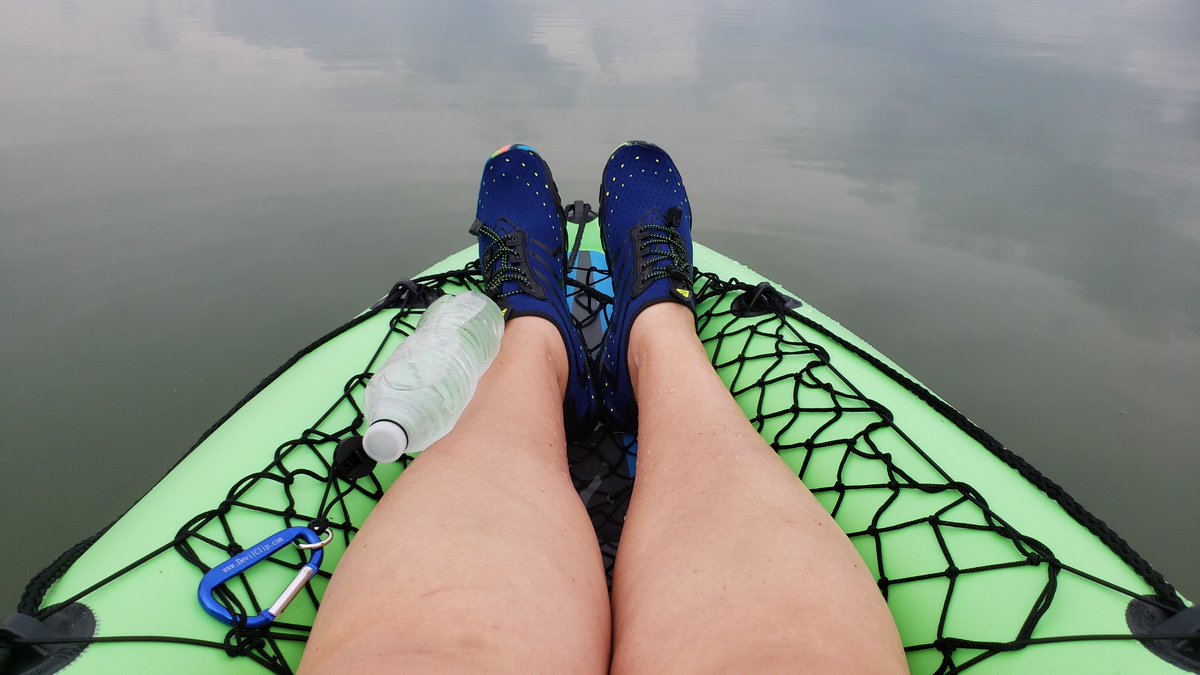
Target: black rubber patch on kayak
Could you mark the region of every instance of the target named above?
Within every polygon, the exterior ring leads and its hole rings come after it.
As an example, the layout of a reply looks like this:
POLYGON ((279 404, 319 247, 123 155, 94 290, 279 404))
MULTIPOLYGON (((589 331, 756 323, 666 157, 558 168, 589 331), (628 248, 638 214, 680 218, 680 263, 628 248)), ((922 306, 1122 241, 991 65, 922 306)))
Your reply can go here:
POLYGON ((43 620, 21 613, 12 615, 0 622, 0 668, 6 673, 25 675, 45 675, 58 672, 70 664, 84 651, 95 634, 96 622, 93 612, 83 603, 72 603, 43 620), (11 650, 5 654, 4 648, 11 650))
POLYGON ((376 468, 377 463, 367 455, 364 449, 361 436, 355 435, 343 439, 337 446, 334 456, 334 470, 339 477, 349 481, 354 481, 370 474, 376 468))
POLYGON ((387 294, 373 305, 371 310, 390 309, 416 309, 428 307, 444 293, 438 289, 421 285, 411 280, 399 280, 387 294))
POLYGON ((1191 607, 1173 614, 1167 613, 1158 607, 1135 598, 1128 606, 1126 612, 1127 624, 1132 634, 1151 636, 1155 638, 1139 641, 1148 650, 1174 666, 1191 673, 1200 673, 1200 607, 1191 607), (1179 636, 1189 635, 1190 639, 1179 636))
POLYGON ((742 293, 733 300, 731 310, 734 315, 740 318, 745 318, 794 309, 802 306, 801 301, 783 294, 767 282, 762 282, 753 288, 742 293))

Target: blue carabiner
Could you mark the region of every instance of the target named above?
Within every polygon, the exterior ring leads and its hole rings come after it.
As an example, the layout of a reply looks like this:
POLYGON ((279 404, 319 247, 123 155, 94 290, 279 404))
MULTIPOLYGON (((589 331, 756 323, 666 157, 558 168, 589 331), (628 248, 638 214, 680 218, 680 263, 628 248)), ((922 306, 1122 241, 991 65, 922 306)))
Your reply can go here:
POLYGON ((205 611, 215 618, 229 625, 243 625, 249 629, 259 629, 270 625, 284 610, 311 578, 318 572, 323 556, 322 548, 332 537, 332 532, 327 533, 331 536, 323 539, 313 530, 307 527, 293 527, 279 532, 217 566, 204 575, 198 589, 199 602, 205 611), (302 539, 308 544, 299 544, 300 548, 313 550, 312 558, 299 571, 280 596, 270 607, 254 617, 247 617, 243 622, 236 618, 213 597, 214 590, 231 579, 248 571, 250 567, 268 558, 278 550, 302 539))

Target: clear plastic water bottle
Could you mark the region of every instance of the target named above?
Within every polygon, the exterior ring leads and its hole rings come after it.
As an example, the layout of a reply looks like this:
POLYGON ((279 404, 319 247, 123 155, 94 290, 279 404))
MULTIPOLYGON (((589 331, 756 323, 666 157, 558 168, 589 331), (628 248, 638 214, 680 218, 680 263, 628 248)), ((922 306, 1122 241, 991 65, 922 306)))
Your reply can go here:
POLYGON ((363 449, 375 462, 395 462, 403 454, 412 455, 423 451, 450 431, 473 394, 480 378, 497 355, 504 324, 503 316, 497 306, 488 296, 474 292, 466 292, 455 296, 444 296, 433 303, 420 319, 413 333, 403 342, 369 381, 366 392, 365 412, 368 429, 363 438, 363 449))

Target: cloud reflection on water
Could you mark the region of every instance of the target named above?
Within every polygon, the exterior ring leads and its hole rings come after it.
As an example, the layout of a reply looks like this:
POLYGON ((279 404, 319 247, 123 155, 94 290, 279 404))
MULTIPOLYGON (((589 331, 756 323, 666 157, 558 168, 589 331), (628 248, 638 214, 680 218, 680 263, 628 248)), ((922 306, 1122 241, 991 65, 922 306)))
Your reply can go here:
POLYGON ((469 122, 484 124, 489 109, 500 115, 563 115, 581 120, 669 115, 682 136, 703 140, 723 121, 742 145, 762 155, 776 153, 798 167, 848 178, 853 194, 885 216, 874 225, 916 240, 1066 278, 1087 301, 1109 308, 1125 330, 1153 340, 1200 338, 1200 50, 1186 27, 1198 14, 1189 4, 989 2, 843 3, 826 0, 748 6, 730 1, 702 7, 679 1, 595 4, 569 8, 550 2, 308 4, 222 1, 215 3, 214 28, 264 47, 299 48, 331 70, 377 70, 395 79, 338 90, 343 104, 385 109, 480 110, 469 122))

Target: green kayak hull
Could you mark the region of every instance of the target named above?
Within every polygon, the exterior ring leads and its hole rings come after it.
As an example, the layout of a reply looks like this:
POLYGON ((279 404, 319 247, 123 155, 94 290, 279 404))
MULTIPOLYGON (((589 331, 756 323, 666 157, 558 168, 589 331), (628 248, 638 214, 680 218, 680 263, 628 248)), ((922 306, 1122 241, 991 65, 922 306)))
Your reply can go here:
MULTIPOLYGON (((835 321, 744 265, 698 244, 695 252, 698 331, 717 370, 748 417, 845 530, 880 583, 907 649, 912 672, 1182 672, 1192 667, 1186 654, 1172 651, 1169 639, 1145 639, 1162 620, 1189 604, 1126 544, 1055 485, 979 429, 899 367, 835 321)), ((358 478, 348 478, 334 457, 340 443, 363 431, 360 408, 366 378, 406 336, 431 292, 459 292, 472 284, 473 247, 446 258, 289 360, 229 412, 149 492, 103 532, 71 551, 34 580, 21 607, 64 635, 49 658, 69 673, 108 673, 141 670, 176 673, 287 672, 297 666, 322 593, 353 533, 407 463, 380 466, 358 478), (196 597, 203 574, 276 532, 316 521, 327 524, 333 540, 324 548, 321 570, 268 632, 233 629, 204 612, 196 597)), ((269 606, 308 555, 289 546, 230 585, 226 605, 250 616, 269 606)), ((598 291, 573 301, 603 303, 606 276, 595 223, 587 225, 581 237, 575 276, 598 291)), ((584 459, 571 471, 582 485, 585 472, 623 474, 626 482, 637 472, 633 440, 614 435, 616 453, 589 470, 584 459)), ((619 509, 609 523, 594 515, 598 530, 619 528, 619 509)), ((614 487, 605 497, 610 503, 627 497, 628 489, 614 487)), ((600 312, 583 330, 598 334, 605 320, 600 312)))

